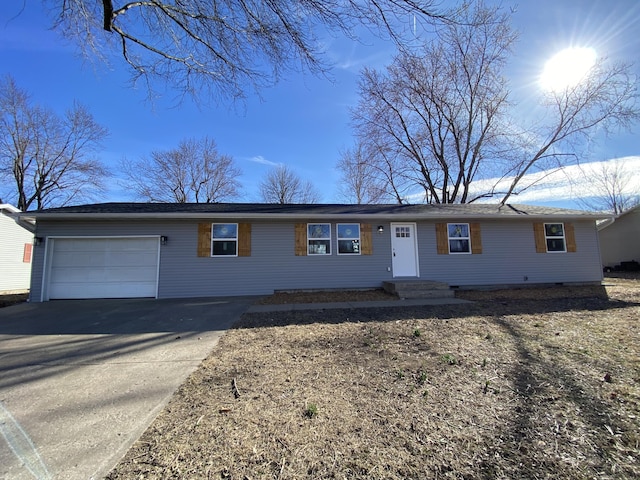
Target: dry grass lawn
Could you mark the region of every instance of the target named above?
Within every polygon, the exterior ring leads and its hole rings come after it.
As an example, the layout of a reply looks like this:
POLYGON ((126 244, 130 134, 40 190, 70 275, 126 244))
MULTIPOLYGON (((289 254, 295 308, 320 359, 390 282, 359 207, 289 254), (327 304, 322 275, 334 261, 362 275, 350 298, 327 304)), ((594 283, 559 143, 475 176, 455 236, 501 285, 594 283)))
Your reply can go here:
POLYGON ((486 292, 457 292, 476 302, 463 305, 346 310, 317 310, 293 313, 245 314, 240 324, 226 334, 208 358, 178 391, 171 402, 107 478, 112 479, 412 479, 435 478, 470 479, 558 478, 567 479, 640 479, 640 280, 608 278, 605 289, 558 287, 554 289, 486 292))

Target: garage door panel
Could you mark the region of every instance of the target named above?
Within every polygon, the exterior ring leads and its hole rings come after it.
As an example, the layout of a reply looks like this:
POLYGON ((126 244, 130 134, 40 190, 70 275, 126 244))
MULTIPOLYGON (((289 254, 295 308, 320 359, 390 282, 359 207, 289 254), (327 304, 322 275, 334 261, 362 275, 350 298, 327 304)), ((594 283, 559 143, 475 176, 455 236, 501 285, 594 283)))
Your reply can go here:
POLYGON ((153 267, 137 267, 133 269, 123 266, 121 267, 112 267, 99 269, 89 268, 52 268, 51 273, 51 283, 92 282, 147 282, 156 275, 156 269, 153 267))
POLYGON ((87 251, 92 252, 105 251, 106 247, 111 248, 115 248, 120 251, 132 250, 133 251, 145 251, 154 248, 157 244, 157 238, 153 237, 145 238, 135 238, 115 238, 69 239, 56 239, 57 244, 56 250, 60 252, 68 251, 73 252, 78 252, 87 251))
POLYGON ((117 255, 111 254, 106 255, 104 260, 105 266, 118 266, 133 267, 137 266, 142 267, 156 263, 157 256, 157 252, 121 252, 117 255))
POLYGON ((129 283, 117 282, 110 284, 106 283, 96 284, 88 284, 85 282, 70 282, 66 283, 59 283, 51 286, 50 299, 76 299, 99 298, 126 298, 149 297, 155 297, 156 286, 155 283, 129 283))
POLYGON ((157 237, 133 238, 93 238, 53 239, 48 285, 48 295, 49 299, 64 298, 116 298, 155 297, 157 291, 158 257, 159 242, 157 237))
POLYGON ((143 267, 151 264, 155 264, 157 256, 157 252, 134 252, 128 251, 115 253, 111 252, 92 251, 74 252, 56 252, 51 264, 52 268, 70 268, 74 265, 100 267, 125 266, 132 267, 136 266, 143 267))

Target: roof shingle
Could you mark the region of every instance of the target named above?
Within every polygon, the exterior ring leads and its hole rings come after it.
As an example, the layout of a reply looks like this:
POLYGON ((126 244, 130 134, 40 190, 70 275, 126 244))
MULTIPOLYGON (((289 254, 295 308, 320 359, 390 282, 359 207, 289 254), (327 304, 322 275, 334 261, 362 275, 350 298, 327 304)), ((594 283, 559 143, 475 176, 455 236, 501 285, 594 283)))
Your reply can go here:
POLYGON ((551 217, 597 219, 608 218, 608 215, 576 210, 539 206, 520 205, 474 204, 369 204, 365 205, 351 204, 284 204, 244 203, 97 203, 93 204, 53 208, 21 213, 22 217, 37 219, 91 218, 195 218, 227 217, 244 218, 327 218, 331 217, 409 219, 466 218, 546 218, 551 217))

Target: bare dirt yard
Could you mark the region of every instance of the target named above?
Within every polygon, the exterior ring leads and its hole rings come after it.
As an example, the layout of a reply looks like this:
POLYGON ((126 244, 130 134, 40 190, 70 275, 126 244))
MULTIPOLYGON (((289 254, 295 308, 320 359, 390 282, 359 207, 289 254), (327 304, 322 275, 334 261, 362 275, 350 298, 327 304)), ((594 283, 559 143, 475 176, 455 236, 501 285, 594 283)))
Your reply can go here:
POLYGON ((606 278, 605 286, 483 292, 458 292, 458 296, 474 300, 471 304, 412 308, 397 306, 381 309, 325 310, 248 314, 224 338, 107 478, 112 479, 413 479, 434 478, 469 479, 636 479, 640 476, 640 281, 636 278, 606 278))

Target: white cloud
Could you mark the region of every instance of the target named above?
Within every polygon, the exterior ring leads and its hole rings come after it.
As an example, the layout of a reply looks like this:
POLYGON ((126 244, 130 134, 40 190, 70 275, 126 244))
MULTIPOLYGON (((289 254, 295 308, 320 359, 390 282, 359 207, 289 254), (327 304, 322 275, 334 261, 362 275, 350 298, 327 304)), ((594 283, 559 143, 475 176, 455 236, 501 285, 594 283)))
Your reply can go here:
MULTIPOLYGON (((519 186, 534 185, 524 191, 510 198, 510 203, 553 202, 563 202, 599 196, 600 194, 590 179, 601 172, 603 163, 614 161, 619 161, 623 163, 625 171, 629 173, 630 179, 626 186, 625 193, 632 194, 640 191, 640 155, 619 158, 568 166, 560 170, 548 170, 525 175, 520 182, 519 186)), ((500 180, 495 178, 475 182, 472 188, 478 192, 485 191, 500 180)), ((499 181, 495 191, 506 191, 514 177, 509 177, 499 181)), ((495 202, 496 198, 487 200, 487 202, 495 202)))
POLYGON ((256 163, 262 164, 264 165, 276 167, 281 165, 281 163, 273 162, 267 159, 260 155, 259 155, 252 157, 248 158, 249 161, 256 163))

